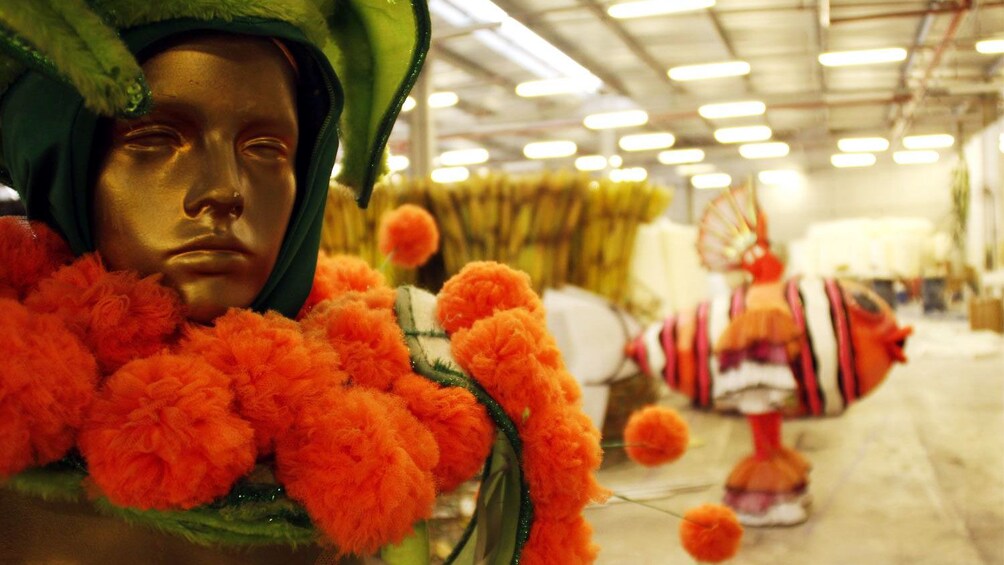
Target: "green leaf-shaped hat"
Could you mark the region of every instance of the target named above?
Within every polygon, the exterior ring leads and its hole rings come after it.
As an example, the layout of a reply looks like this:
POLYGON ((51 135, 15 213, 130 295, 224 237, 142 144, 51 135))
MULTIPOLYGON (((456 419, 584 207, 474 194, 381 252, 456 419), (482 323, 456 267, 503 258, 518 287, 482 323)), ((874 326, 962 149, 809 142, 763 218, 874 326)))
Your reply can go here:
POLYGON ((137 58, 146 48, 171 35, 196 31, 215 31, 275 37, 290 47, 301 69, 300 102, 301 131, 309 132, 300 142, 307 157, 297 161, 298 199, 276 267, 252 308, 294 315, 309 292, 315 266, 326 192, 340 136, 343 146, 341 182, 355 190, 359 204, 365 206, 382 166, 383 151, 396 117, 423 64, 431 36, 426 0, 0 0, 0 174, 21 194, 31 217, 47 222, 63 234, 77 254, 94 250, 89 215, 90 164, 96 124, 100 117, 137 117, 150 110, 150 94, 137 58))

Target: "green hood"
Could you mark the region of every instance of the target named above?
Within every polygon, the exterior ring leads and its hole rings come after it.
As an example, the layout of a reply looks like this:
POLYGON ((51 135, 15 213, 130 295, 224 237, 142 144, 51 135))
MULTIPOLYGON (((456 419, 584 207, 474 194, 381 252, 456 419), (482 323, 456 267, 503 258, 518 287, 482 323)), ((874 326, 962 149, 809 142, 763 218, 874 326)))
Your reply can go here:
POLYGON ((311 290, 329 179, 341 136, 344 143, 342 182, 354 189, 363 207, 381 170, 386 141, 405 98, 420 71, 429 43, 428 11, 423 0, 358 0, 335 2, 300 0, 168 0, 157 2, 125 0, 39 0, 0 0, 0 47, 6 47, 7 57, 0 56, 0 137, 3 158, 2 171, 26 203, 29 216, 44 221, 62 233, 77 254, 94 250, 89 211, 92 145, 99 116, 139 116, 149 110, 149 92, 136 59, 146 47, 177 33, 206 30, 275 37, 289 45, 300 66, 299 105, 302 150, 297 162, 297 201, 276 266, 252 309, 277 311, 293 317, 311 290))

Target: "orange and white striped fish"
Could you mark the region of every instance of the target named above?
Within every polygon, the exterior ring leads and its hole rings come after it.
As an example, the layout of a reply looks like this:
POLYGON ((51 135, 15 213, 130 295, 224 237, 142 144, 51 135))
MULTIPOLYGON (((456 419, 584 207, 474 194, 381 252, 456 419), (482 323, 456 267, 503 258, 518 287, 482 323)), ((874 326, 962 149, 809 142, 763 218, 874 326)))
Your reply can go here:
MULTIPOLYGON (((819 417, 838 415, 849 405, 874 390, 884 379, 895 362, 905 363, 904 344, 912 329, 898 326, 892 310, 879 296, 859 283, 835 279, 799 278, 786 281, 783 287, 784 298, 801 334, 800 353, 792 364, 792 372, 797 384, 797 405, 785 411, 786 415, 819 417)), ((731 294, 701 304, 692 312, 671 316, 664 321, 650 326, 629 345, 629 353, 645 373, 654 378, 663 378, 669 387, 688 396, 696 408, 707 409, 723 408, 715 404, 715 383, 721 374, 713 346, 733 318, 745 309, 748 287, 739 287, 731 294)))

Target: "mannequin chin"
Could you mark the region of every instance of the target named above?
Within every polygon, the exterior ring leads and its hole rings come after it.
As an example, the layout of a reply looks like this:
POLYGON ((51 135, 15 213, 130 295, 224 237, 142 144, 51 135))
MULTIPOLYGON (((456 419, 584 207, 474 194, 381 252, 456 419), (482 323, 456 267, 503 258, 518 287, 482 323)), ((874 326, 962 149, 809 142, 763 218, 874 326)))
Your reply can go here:
POLYGON ((132 120, 115 120, 109 124, 104 152, 99 158, 92 207, 96 246, 110 270, 133 270, 143 275, 162 274, 164 283, 178 290, 187 307, 188 318, 205 324, 232 307, 248 307, 263 288, 278 257, 296 197, 295 168, 298 133, 295 72, 285 54, 269 39, 227 34, 201 34, 187 38, 149 57, 142 66, 153 94, 153 109, 148 115, 132 120))

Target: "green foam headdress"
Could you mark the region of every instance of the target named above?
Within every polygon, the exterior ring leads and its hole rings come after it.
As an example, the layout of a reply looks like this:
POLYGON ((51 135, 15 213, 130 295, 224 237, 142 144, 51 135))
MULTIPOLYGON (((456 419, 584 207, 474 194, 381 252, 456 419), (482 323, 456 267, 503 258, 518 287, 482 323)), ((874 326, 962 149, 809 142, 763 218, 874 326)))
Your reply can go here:
POLYGON ((323 216, 324 199, 340 136, 343 143, 341 182, 355 191, 360 206, 367 205, 375 181, 382 172, 384 149, 397 115, 425 60, 430 38, 429 14, 424 0, 0 0, 0 137, 3 149, 0 176, 22 194, 31 217, 45 221, 62 233, 77 254, 93 250, 87 193, 95 125, 100 117, 137 117, 149 111, 151 96, 135 54, 171 34, 202 30, 273 36, 296 46, 295 52, 315 69, 317 98, 327 100, 307 129, 316 135, 300 145, 310 149, 310 160, 297 166, 299 198, 273 275, 252 307, 259 310, 272 309, 293 316, 310 290, 323 216))

